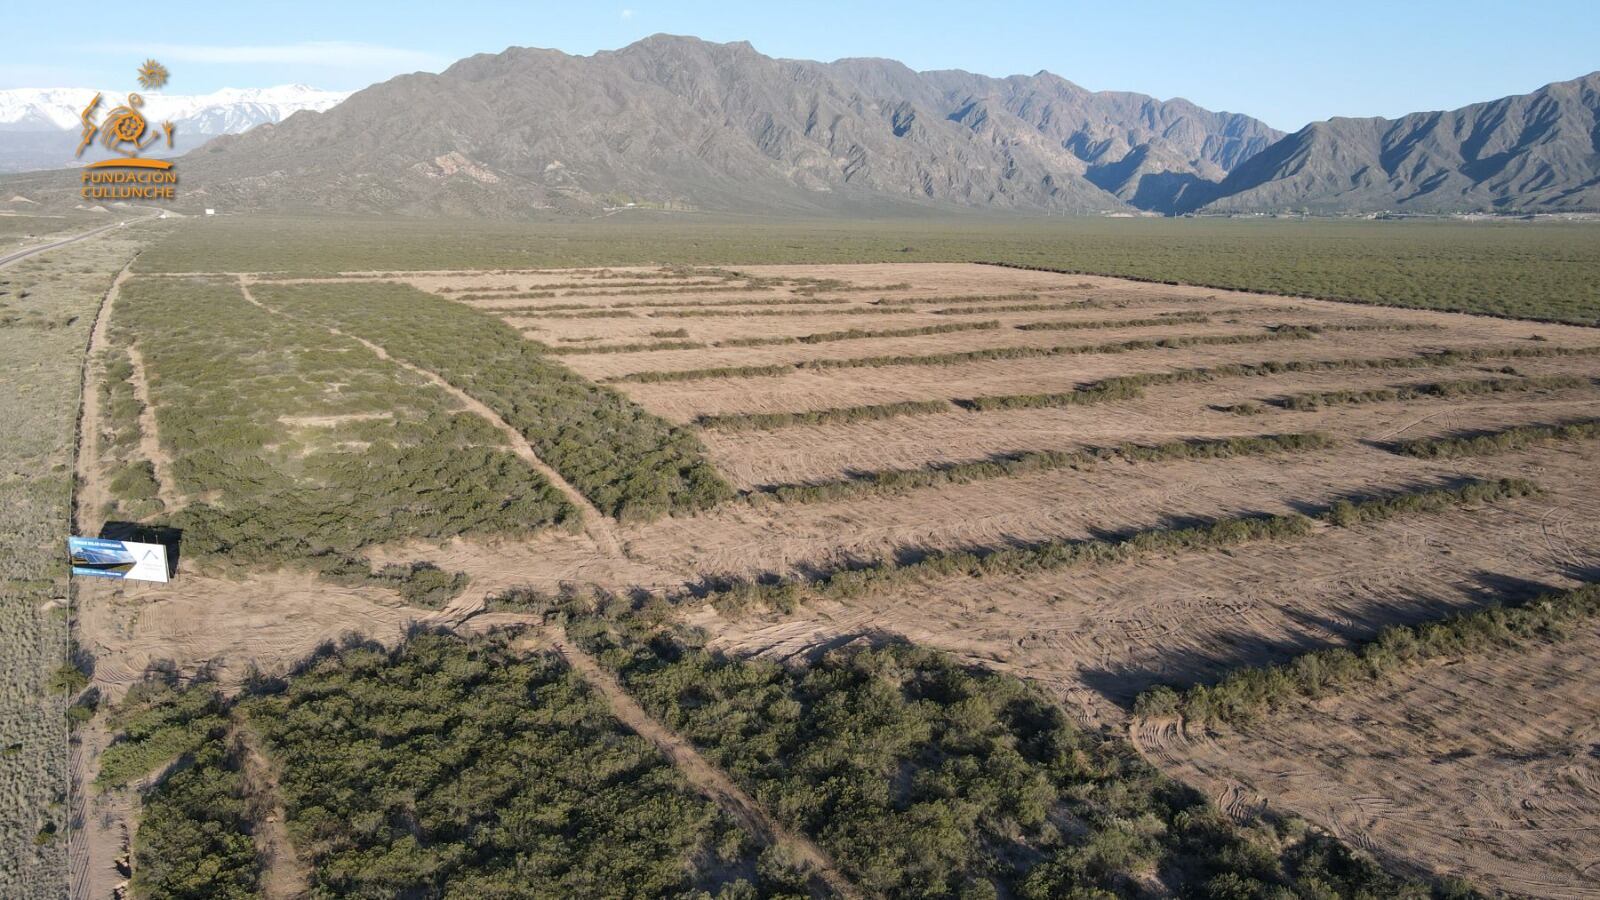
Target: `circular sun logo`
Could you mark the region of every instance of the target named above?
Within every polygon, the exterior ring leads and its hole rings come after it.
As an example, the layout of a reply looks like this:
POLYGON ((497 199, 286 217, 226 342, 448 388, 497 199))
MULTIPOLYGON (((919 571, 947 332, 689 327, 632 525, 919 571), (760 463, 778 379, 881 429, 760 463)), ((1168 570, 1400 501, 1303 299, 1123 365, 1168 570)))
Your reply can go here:
POLYGON ((166 84, 169 76, 168 70, 161 64, 153 59, 148 59, 139 67, 138 74, 139 85, 148 90, 158 89, 166 84))

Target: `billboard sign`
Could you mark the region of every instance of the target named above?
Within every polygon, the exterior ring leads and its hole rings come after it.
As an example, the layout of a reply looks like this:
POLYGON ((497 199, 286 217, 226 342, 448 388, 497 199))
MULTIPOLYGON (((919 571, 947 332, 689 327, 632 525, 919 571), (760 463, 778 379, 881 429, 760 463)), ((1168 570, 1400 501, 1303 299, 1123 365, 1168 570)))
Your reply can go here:
POLYGON ((68 537, 72 575, 152 581, 166 583, 169 579, 166 547, 162 544, 79 537, 68 537))

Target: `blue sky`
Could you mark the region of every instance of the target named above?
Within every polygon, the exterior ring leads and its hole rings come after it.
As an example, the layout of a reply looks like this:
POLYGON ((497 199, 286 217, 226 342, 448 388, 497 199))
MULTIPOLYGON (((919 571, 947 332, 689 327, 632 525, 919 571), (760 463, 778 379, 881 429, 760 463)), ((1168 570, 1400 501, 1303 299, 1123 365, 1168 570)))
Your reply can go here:
POLYGON ((997 76, 1049 70, 1093 90, 1133 90, 1166 99, 1179 95, 1209 108, 1249 113, 1287 131, 1332 115, 1386 115, 1456 106, 1532 89, 1600 69, 1600 14, 1591 0, 1348 2, 1315 4, 1259 0, 1074 2, 742 3, 623 1, 615 4, 454 1, 423 5, 326 1, 318 3, 162 3, 138 13, 97 13, 94 6, 13 3, 5 14, 7 54, 0 60, 0 88, 77 86, 111 90, 131 88, 135 66, 153 55, 174 73, 167 92, 188 93, 299 82, 332 89, 356 89, 406 71, 437 71, 462 56, 518 45, 549 47, 580 54, 619 47, 655 32, 690 34, 716 41, 746 40, 768 55, 828 60, 848 56, 890 56, 918 69, 959 68, 997 76))

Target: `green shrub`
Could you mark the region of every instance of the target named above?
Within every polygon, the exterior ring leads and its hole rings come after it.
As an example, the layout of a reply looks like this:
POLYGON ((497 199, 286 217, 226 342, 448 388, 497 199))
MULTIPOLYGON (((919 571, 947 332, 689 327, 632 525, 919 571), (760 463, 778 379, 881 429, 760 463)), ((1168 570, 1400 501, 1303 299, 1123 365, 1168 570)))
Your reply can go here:
POLYGON ((398 358, 432 372, 487 405, 528 439, 538 454, 599 509, 622 519, 635 520, 707 508, 731 497, 732 492, 711 467, 695 434, 647 413, 616 391, 599 387, 549 360, 514 330, 488 315, 405 286, 386 283, 262 287, 259 298, 270 306, 374 341, 398 358))
POLYGON ((1493 606, 1424 623, 1386 627, 1373 640, 1347 648, 1340 647, 1308 652, 1282 664, 1236 669, 1215 685, 1196 685, 1179 693, 1164 685, 1147 691, 1136 700, 1135 713, 1148 716, 1169 716, 1177 713, 1196 723, 1236 723, 1248 721, 1266 711, 1292 702, 1356 687, 1384 678, 1403 668, 1436 658, 1455 658, 1491 650, 1518 648, 1534 642, 1555 639, 1569 633, 1571 625, 1600 616, 1600 585, 1587 585, 1577 589, 1545 594, 1514 606, 1493 606))
POLYGON ((1151 317, 1128 319, 1051 321, 1028 323, 1015 326, 1019 330, 1031 331, 1046 330, 1065 330, 1149 327, 1188 324, 1206 324, 1212 319, 1209 315, 1202 313, 1175 312, 1161 314, 1151 317))
POLYGON ((1590 380, 1573 376, 1548 376, 1550 377, 1518 378, 1465 379, 1402 385, 1391 388, 1304 393, 1286 396, 1272 402, 1287 409, 1306 411, 1328 406, 1400 401, 1430 398, 1443 398, 1573 388, 1590 384, 1590 380))
POLYGON ((1455 437, 1423 438, 1400 441, 1392 446, 1396 452, 1423 458, 1433 459, 1488 455, 1519 450, 1551 442, 1589 440, 1600 438, 1600 419, 1587 419, 1552 425, 1539 424, 1509 427, 1483 433, 1455 437))
POLYGON ((569 896, 620 891, 630 896, 681 896, 702 876, 715 887, 713 850, 735 826, 709 801, 695 793, 652 744, 621 725, 579 677, 550 653, 516 654, 501 640, 465 640, 447 635, 419 634, 394 651, 354 648, 316 662, 275 691, 243 700, 238 713, 259 732, 264 750, 277 762, 288 833, 311 871, 314 896, 569 896))
POLYGON ((1080 730, 1039 690, 1011 676, 962 665, 946 654, 897 642, 843 647, 804 667, 730 658, 703 650, 697 634, 658 630, 630 620, 591 620, 575 622, 568 636, 608 663, 648 712, 694 744, 786 825, 816 840, 866 896, 960 898, 1007 896, 1034 898, 1141 896, 1155 880, 1174 896, 1205 896, 1206 885, 1224 878, 1246 889, 1245 897, 1314 896, 1322 884, 1367 891, 1353 896, 1426 895, 1429 886, 1397 880, 1328 837, 1280 834, 1264 822, 1246 830, 1221 815, 1198 794, 1158 773, 1117 732, 1080 730))
POLYGON ((829 425, 881 420, 909 415, 937 414, 951 411, 950 403, 942 400, 925 401, 904 401, 892 403, 791 412, 767 413, 742 413, 715 415, 700 415, 694 423, 703 428, 732 431, 765 430, 801 425, 829 425))
POLYGON ((134 896, 178 900, 242 900, 257 897, 262 867, 251 834, 255 829, 244 794, 243 777, 219 734, 194 748, 192 763, 172 773, 142 798, 138 827, 133 838, 134 876, 130 885, 134 896))
MULTIPOLYGON (((246 302, 232 282, 131 279, 123 287, 113 320, 136 335, 151 376, 152 397, 164 447, 172 454, 171 476, 184 496, 198 499, 168 518, 185 532, 185 550, 213 561, 299 563, 328 553, 349 554, 373 543, 416 538, 437 539, 472 533, 523 534, 543 526, 576 524, 579 512, 534 470, 514 455, 500 432, 476 415, 456 410, 449 395, 344 337, 257 308, 246 302), (190 314, 203 305, 206 316, 190 314)), ((112 490, 124 498, 154 497, 153 469, 144 460, 118 476, 112 490)))

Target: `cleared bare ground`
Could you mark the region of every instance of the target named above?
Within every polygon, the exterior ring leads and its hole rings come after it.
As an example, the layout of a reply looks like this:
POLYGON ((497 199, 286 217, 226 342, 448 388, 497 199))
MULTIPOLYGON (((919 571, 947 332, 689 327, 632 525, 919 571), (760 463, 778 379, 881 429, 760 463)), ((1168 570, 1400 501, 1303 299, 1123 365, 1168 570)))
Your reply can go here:
POLYGON ((1600 765, 1600 671, 1592 664, 1600 650, 1600 635, 1588 634, 1507 657, 1476 658, 1449 665, 1431 665, 1375 688, 1317 703, 1225 736, 1187 739, 1172 728, 1152 728, 1137 735, 1145 753, 1227 804, 1296 810, 1368 849, 1401 857, 1423 870, 1473 872, 1478 879, 1526 896, 1600 898, 1600 765))
MULTIPOLYGON (((413 619, 476 628, 507 618, 481 612, 485 598, 512 586, 576 582, 675 593, 720 576, 790 575, 933 549, 990 548, 1102 536, 1229 515, 1315 511, 1342 497, 1501 476, 1531 477, 1547 490, 1539 497, 1347 528, 1320 526, 1309 538, 1003 579, 945 579, 844 604, 820 603, 731 621, 700 605, 686 613, 726 650, 789 657, 871 633, 901 635, 1045 683, 1088 723, 1122 725, 1132 697, 1152 684, 1215 678, 1231 667, 1367 637, 1384 627, 1595 578, 1600 559, 1600 443, 1567 443, 1461 460, 1423 460, 1391 452, 1389 440, 1600 416, 1600 356, 1569 356, 1390 370, 1332 371, 1149 387, 1138 400, 990 413, 959 410, 846 424, 700 433, 720 472, 740 491, 977 460, 1016 451, 1068 451, 1134 442, 1321 431, 1337 439, 1332 449, 1225 459, 1101 464, 816 503, 732 502, 702 515, 613 527, 621 554, 586 535, 382 548, 373 562, 425 559, 472 576, 471 588, 439 614, 408 608, 382 589, 347 590, 283 571, 232 581, 189 573, 166 588, 84 590, 81 635, 103 659, 95 680, 113 690, 158 658, 189 668, 218 660, 231 675, 253 661, 270 670, 347 631, 392 641, 413 619), (1585 380, 1563 388, 1290 411, 1270 400, 1309 391, 1363 390, 1434 381, 1559 375, 1585 380), (1265 404, 1261 414, 1243 417, 1218 408, 1249 401, 1265 404)), ((922 365, 833 368, 764 376, 615 384, 650 412, 687 424, 704 415, 814 411, 855 405, 1065 391, 1108 377, 1237 363, 1401 357, 1440 349, 1600 347, 1597 330, 964 265, 872 265, 693 270, 636 269, 387 275, 499 316, 531 338, 557 348, 681 341, 703 343, 998 321, 997 328, 757 346, 591 353, 560 358, 592 379, 661 371, 1267 333, 1269 325, 1318 325, 1326 330, 1307 338, 922 365), (1062 330, 1019 330, 1024 323, 1140 320, 1173 313, 1209 315, 1209 320, 1062 330)), ((1171 735, 1141 735, 1145 748, 1170 771, 1196 778, 1228 806, 1261 796, 1417 866, 1454 870, 1487 887, 1548 896, 1593 896, 1600 828, 1593 677, 1593 634, 1537 653, 1436 669, 1212 742, 1183 743, 1171 735)))

